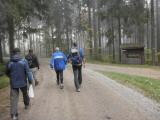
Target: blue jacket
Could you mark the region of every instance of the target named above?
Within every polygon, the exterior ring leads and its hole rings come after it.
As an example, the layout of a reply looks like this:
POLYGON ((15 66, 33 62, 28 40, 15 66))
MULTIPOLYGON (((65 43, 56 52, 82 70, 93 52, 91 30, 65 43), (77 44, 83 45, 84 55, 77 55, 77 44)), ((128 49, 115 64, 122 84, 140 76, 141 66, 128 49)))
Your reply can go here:
POLYGON ((59 51, 55 52, 52 54, 52 56, 50 62, 50 67, 55 69, 57 71, 65 70, 65 67, 67 63, 67 59, 63 52, 59 51))
POLYGON ((29 68, 28 63, 26 60, 21 58, 20 55, 17 54, 17 55, 12 56, 9 63, 7 64, 7 68, 8 74, 10 78, 10 83, 12 88, 19 88, 27 86, 27 77, 29 81, 32 81, 33 79, 32 74, 29 68))

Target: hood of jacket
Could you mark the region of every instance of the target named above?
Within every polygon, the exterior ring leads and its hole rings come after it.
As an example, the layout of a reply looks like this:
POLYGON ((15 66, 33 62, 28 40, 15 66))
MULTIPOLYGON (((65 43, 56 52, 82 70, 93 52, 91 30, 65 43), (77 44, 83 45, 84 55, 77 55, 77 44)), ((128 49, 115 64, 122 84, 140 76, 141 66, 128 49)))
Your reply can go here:
POLYGON ((17 62, 23 59, 22 58, 19 54, 15 54, 17 55, 13 55, 11 58, 12 63, 13 62, 17 62))

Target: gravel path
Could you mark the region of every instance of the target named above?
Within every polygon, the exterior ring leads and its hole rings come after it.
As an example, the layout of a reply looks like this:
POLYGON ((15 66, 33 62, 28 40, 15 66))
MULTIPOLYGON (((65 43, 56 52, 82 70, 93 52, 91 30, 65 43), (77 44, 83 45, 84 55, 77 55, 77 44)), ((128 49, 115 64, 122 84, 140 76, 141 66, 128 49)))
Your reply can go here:
MULTIPOLYGON (((23 107, 22 100, 20 107, 20 120, 160 120, 160 106, 159 104, 128 88, 124 86, 119 84, 112 80, 106 77, 101 74, 94 71, 89 68, 84 69, 83 74, 83 85, 80 93, 75 92, 75 89, 73 79, 73 75, 70 69, 66 70, 64 74, 64 89, 60 90, 56 83, 55 73, 48 68, 48 63, 46 62, 42 64, 41 69, 38 75, 40 82, 40 84, 35 91, 36 96, 33 100, 32 98, 31 107, 29 110, 25 111, 23 107)), ((6 118, 1 120, 7 120, 6 118)))
POLYGON ((41 78, 42 76, 41 84, 36 91, 36 98, 33 100, 31 109, 23 113, 21 117, 24 120, 82 120, 158 120, 160 115, 158 104, 146 98, 140 94, 115 82, 104 76, 100 74, 89 69, 84 69, 83 80, 83 85, 80 93, 76 93, 75 91, 72 72, 69 70, 65 71, 64 77, 65 79, 65 85, 64 90, 60 90, 56 84, 56 80, 54 72, 48 68, 45 64, 42 71, 41 69, 41 78))

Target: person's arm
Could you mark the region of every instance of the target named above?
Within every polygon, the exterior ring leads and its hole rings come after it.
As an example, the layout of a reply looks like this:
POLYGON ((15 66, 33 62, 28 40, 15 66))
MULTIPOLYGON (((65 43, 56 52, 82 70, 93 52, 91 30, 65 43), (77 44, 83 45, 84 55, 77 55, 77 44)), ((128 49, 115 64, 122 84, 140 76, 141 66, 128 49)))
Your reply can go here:
POLYGON ((63 56, 64 58, 65 64, 67 64, 67 60, 68 61, 66 56, 63 52, 63 56))
POLYGON ((67 61, 68 63, 72 63, 71 58, 71 57, 72 56, 70 52, 67 58, 67 61))
POLYGON ((86 62, 85 55, 80 56, 82 57, 82 62, 84 69, 85 67, 86 62))
POLYGON ((52 68, 53 70, 54 66, 54 58, 52 54, 50 62, 50 68, 52 68))
POLYGON ((8 62, 5 69, 5 73, 9 78, 10 76, 10 68, 9 65, 10 67, 9 63, 10 62, 8 62))
POLYGON ((84 57, 83 60, 82 60, 84 68, 85 68, 86 64, 86 59, 84 57))

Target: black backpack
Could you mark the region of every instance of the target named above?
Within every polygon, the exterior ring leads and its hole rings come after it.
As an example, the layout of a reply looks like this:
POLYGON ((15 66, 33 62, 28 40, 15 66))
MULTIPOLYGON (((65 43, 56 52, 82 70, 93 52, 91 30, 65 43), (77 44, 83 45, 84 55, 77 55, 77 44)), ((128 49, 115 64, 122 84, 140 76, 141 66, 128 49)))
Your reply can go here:
POLYGON ((82 57, 80 55, 79 51, 77 49, 77 52, 73 52, 73 54, 71 51, 71 57, 72 65, 81 65, 82 63, 82 57))
POLYGON ((30 55, 29 54, 26 58, 28 62, 29 67, 32 68, 34 65, 34 61, 33 63, 34 57, 35 56, 30 55))

